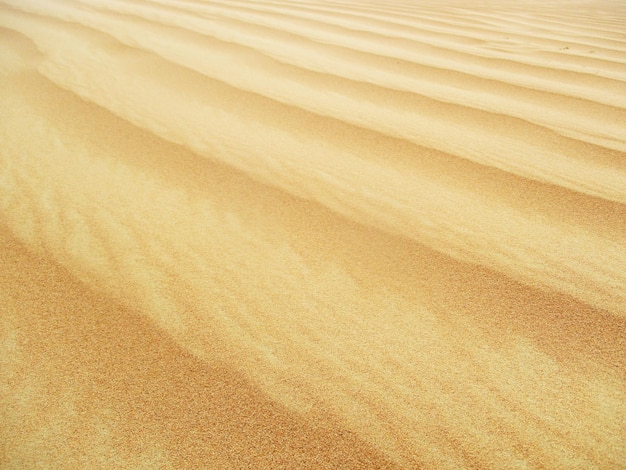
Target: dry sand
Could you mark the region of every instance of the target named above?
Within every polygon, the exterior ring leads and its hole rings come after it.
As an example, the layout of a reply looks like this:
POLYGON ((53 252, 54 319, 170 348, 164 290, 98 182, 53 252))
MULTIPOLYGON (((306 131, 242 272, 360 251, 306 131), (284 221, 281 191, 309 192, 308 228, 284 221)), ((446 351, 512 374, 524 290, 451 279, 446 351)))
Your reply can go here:
POLYGON ((626 4, 616 0, 499 1, 317 0, 0 0, 0 467, 6 469, 57 468, 503 468, 626 468, 626 4))

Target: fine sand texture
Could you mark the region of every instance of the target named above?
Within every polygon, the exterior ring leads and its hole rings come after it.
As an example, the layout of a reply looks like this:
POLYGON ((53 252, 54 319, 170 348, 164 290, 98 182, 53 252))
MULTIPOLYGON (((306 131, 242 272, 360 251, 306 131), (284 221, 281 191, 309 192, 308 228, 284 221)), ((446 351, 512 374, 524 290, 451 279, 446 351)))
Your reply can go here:
POLYGON ((618 0, 306 0, 0 0, 0 469, 626 469, 626 3, 618 0))

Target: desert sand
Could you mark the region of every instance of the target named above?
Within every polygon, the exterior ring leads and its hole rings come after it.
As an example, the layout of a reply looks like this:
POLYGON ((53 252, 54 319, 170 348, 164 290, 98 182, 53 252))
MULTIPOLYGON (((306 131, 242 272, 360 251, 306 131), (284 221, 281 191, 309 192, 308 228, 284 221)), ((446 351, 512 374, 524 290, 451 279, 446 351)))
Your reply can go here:
POLYGON ((335 0, 0 0, 0 467, 4 469, 166 468, 257 469, 497 468, 626 469, 626 4, 616 0, 477 1, 335 0))

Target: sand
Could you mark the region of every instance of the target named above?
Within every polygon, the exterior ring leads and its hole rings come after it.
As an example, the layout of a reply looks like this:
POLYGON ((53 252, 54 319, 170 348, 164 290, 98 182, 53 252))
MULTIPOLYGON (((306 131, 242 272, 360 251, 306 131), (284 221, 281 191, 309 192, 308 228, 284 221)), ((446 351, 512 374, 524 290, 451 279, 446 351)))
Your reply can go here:
POLYGON ((626 5, 610 0, 485 1, 247 0, 0 0, 0 468, 45 468, 435 468, 626 468, 626 5))

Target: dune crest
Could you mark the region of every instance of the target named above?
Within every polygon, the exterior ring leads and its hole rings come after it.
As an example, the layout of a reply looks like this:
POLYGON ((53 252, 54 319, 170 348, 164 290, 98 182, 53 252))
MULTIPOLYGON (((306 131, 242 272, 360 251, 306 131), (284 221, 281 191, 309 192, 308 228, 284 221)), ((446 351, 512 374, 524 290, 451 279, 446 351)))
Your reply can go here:
POLYGON ((524 5, 494 0, 469 8, 462 2, 416 6, 413 2, 342 2, 102 0, 0 0, 0 215, 4 253, 1 398, 6 403, 3 458, 11 469, 35 462, 30 454, 52 442, 62 451, 40 456, 43 464, 139 467, 314 468, 316 459, 339 468, 616 468, 626 465, 626 124, 626 20, 626 9, 617 3, 588 0, 566 8, 559 1, 524 5), (91 371, 127 327, 130 345, 103 370, 67 375, 59 358, 85 339, 85 350, 71 360, 76 370, 91 371), (186 403, 185 407, 149 390, 161 384, 186 403), (224 419, 226 424, 205 426, 191 415, 224 419), (118 404, 122 383, 130 383, 129 405, 118 404), (68 444, 64 422, 84 431, 68 444), (47 393, 61 404, 52 412, 41 405, 47 393), (35 347, 51 330, 57 343, 35 347), (17 424, 27 414, 37 418, 21 430, 17 424), (139 355, 144 335, 153 346, 139 355), (135 395, 141 412, 129 413, 135 395), (131 381, 133 367, 146 371, 131 381))

